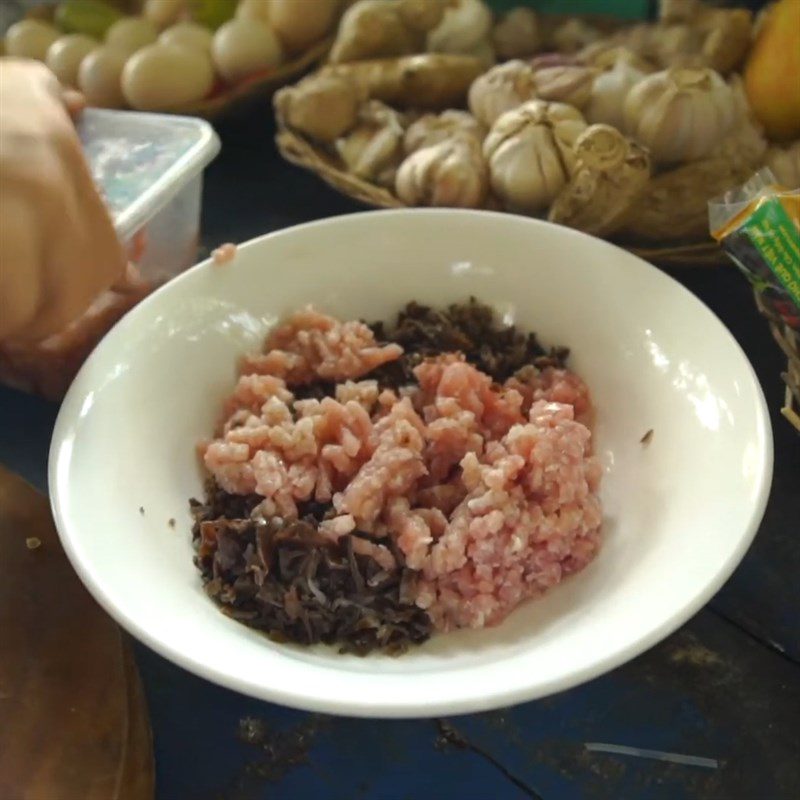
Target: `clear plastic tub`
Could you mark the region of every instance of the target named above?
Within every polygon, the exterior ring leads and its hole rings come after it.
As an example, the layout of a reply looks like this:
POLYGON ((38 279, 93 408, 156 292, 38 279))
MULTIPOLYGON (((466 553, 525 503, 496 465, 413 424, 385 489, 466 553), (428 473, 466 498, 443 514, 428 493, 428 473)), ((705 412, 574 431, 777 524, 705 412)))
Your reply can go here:
POLYGON ((195 262, 199 242, 203 171, 219 152, 220 141, 208 122, 196 118, 134 112, 88 109, 81 115, 78 130, 93 177, 112 214, 116 231, 128 250, 129 255, 145 277, 158 281, 176 275, 195 262))

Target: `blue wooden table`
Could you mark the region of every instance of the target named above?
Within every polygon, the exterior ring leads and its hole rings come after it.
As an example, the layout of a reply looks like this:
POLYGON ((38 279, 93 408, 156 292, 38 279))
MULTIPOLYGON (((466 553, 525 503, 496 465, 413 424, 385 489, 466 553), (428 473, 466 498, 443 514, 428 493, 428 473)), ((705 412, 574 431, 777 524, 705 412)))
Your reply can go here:
MULTIPOLYGON (((776 447, 775 478, 771 499, 758 537, 736 573, 709 605, 674 635, 638 659, 595 681, 551 698, 500 711, 444 720, 368 721, 307 714, 252 700, 195 678, 139 645, 136 651, 149 702, 155 742, 158 800, 425 800, 429 798, 583 800, 793 800, 800 795, 800 439, 778 413, 782 393, 779 375, 785 366, 742 278, 732 269, 681 270, 674 275, 706 302, 729 326, 753 362, 772 408, 776 447)), ((307 220, 354 211, 359 207, 277 158, 272 143, 273 131, 265 113, 263 123, 232 124, 222 131, 224 152, 207 173, 204 207, 204 246, 208 248, 307 220)), ((48 441, 57 410, 56 406, 0 388, 0 460, 44 490, 48 441)))

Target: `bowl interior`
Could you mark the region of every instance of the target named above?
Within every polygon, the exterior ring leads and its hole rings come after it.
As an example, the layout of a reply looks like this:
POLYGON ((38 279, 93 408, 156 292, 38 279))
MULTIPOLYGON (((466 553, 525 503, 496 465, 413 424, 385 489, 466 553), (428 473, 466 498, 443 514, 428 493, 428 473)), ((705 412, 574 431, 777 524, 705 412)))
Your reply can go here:
POLYGON ((129 314, 104 340, 86 364, 65 400, 54 435, 50 480, 57 525, 71 560, 94 595, 123 626, 161 653, 205 677, 253 695, 304 708, 367 715, 407 716, 476 710, 537 697, 576 684, 634 656, 685 621, 719 587, 743 555, 761 519, 771 476, 771 436, 761 391, 741 349, 710 311, 672 280, 623 250, 567 229, 507 215, 446 211, 399 211, 351 215, 280 232, 243 245, 232 263, 222 266, 205 263, 172 282, 129 314), (399 658, 342 656, 331 649, 278 645, 221 614, 205 595, 193 563, 187 500, 200 494, 202 478, 195 455, 195 442, 210 433, 222 399, 232 386, 240 353, 260 347, 265 331, 283 315, 309 302, 344 318, 386 319, 410 299, 441 305, 472 295, 494 306, 504 319, 538 332, 545 344, 566 344, 572 349, 571 366, 588 381, 598 411, 594 445, 603 462, 604 544, 597 561, 540 600, 523 605, 498 628, 443 635, 399 658))

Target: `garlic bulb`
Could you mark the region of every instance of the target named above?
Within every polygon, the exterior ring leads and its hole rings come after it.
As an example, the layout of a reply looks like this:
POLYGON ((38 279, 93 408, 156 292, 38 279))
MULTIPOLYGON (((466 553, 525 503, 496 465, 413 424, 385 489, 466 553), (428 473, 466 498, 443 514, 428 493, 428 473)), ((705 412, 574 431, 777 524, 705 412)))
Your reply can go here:
POLYGON ((702 4, 699 0, 660 0, 659 7, 659 20, 666 23, 683 22, 689 22, 696 16, 702 4))
POLYGON ((702 47, 703 35, 699 29, 692 25, 684 24, 661 26, 652 30, 652 38, 646 53, 664 68, 675 67, 701 68, 708 66, 700 53, 702 47))
POLYGON ((404 124, 402 116, 395 110, 376 100, 366 102, 360 111, 358 124, 347 136, 336 141, 336 150, 344 162, 349 172, 357 177, 386 186, 393 186, 396 170, 403 156, 403 148, 404 124))
POLYGON ((332 142, 351 130, 357 123, 360 105, 365 98, 365 92, 357 82, 335 75, 321 73, 307 77, 294 86, 283 88, 275 95, 273 103, 278 116, 288 126, 305 135, 322 142, 332 142))
POLYGON ((613 69, 621 61, 629 65, 644 75, 653 73, 658 70, 657 66, 643 57, 638 53, 628 47, 602 41, 589 46, 577 54, 576 59, 578 63, 582 63, 606 71, 613 69))
POLYGON ((456 54, 468 52, 483 40, 487 39, 490 34, 492 23, 492 13, 482 0, 452 0, 447 5, 440 23, 427 34, 427 50, 431 52, 452 53, 456 54))
POLYGON ((496 54, 492 42, 486 38, 459 55, 469 56, 476 59, 484 65, 484 69, 488 69, 495 65, 497 61, 496 54))
POLYGON ((538 16, 531 8, 519 7, 511 10, 496 24, 492 34, 494 46, 498 57, 503 60, 507 60, 531 56, 539 49, 541 42, 538 16))
POLYGON ((767 151, 768 145, 762 125, 757 120, 750 107, 741 77, 734 74, 729 82, 733 100, 735 119, 729 133, 714 150, 714 155, 735 160, 740 163, 750 165, 754 170, 762 164, 767 151))
POLYGON ((602 73, 596 77, 592 86, 590 98, 584 110, 587 121, 591 123, 602 123, 610 125, 620 130, 624 128, 624 118, 623 109, 625 100, 631 88, 644 78, 646 74, 634 66, 634 57, 624 54, 628 51, 622 51, 618 56, 612 68, 602 73))
POLYGON ((359 0, 347 8, 341 18, 329 59, 333 63, 346 63, 354 61, 394 56, 418 52, 418 37, 407 26, 401 16, 397 3, 390 0, 359 0))
POLYGON ((550 221, 571 226, 594 235, 607 236, 615 233, 624 222, 630 208, 647 183, 650 175, 649 159, 645 150, 611 126, 599 124, 590 126, 576 140, 574 148, 576 163, 568 184, 551 205, 548 217, 550 221))
POLYGON ((770 169, 777 180, 781 185, 789 189, 800 189, 800 139, 785 147, 771 146, 766 153, 765 165, 770 169))
POLYGON ((474 208, 482 207, 488 190, 488 171, 479 146, 471 136, 456 136, 416 151, 405 159, 398 170, 395 185, 396 193, 406 205, 417 205, 474 208))
POLYGON ((704 157, 728 133, 736 117, 735 101, 731 90, 718 73, 708 69, 672 68, 646 77, 632 88, 625 99, 623 113, 626 131, 648 148, 655 163, 664 164, 687 161, 704 157))
POLYGON ((564 66, 585 65, 584 61, 575 55, 556 52, 538 54, 526 62, 536 71, 545 68, 560 66, 564 66))
POLYGON ((475 117, 485 125, 491 126, 500 115, 530 100, 537 99, 566 103, 580 108, 588 101, 597 70, 585 66, 569 64, 542 67, 537 69, 520 60, 512 60, 489 70, 475 80, 470 88, 468 99, 470 109, 475 117))
POLYGON ((495 123, 484 142, 483 153, 489 165, 491 186, 508 209, 534 214, 548 207, 565 185, 575 162, 572 146, 586 127, 584 118, 575 108, 559 103, 551 103, 535 100, 503 114, 495 123))
POLYGON ((464 135, 471 136, 479 145, 483 140, 486 134, 486 128, 468 112, 450 109, 438 114, 425 114, 410 125, 405 133, 404 142, 405 153, 410 154, 418 150, 441 142, 452 137, 464 135))
POLYGON ((444 14, 447 0, 398 0, 398 8, 400 17, 408 28, 413 31, 424 32, 430 31, 440 23, 444 14))
POLYGON ((491 69, 478 77, 471 85, 468 96, 468 104, 471 112, 483 125, 491 126, 501 114, 537 97, 537 90, 534 70, 527 64, 520 60, 512 60, 491 69))
POLYGON ((536 70, 534 78, 537 98, 545 100, 566 103, 580 109, 584 107, 590 98, 597 71, 589 67, 578 65, 563 65, 546 67, 536 70))
POLYGON ((566 21, 560 24, 552 34, 551 39, 556 50, 566 53, 573 53, 602 38, 599 30, 578 17, 571 17, 566 21))

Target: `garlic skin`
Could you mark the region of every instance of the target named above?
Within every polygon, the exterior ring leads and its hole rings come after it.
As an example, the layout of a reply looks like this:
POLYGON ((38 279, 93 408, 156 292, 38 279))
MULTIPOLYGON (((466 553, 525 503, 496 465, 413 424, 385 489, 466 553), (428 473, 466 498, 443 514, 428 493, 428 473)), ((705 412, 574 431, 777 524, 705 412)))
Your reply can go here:
POLYGON ((421 205, 446 207, 477 208, 483 206, 488 189, 488 170, 478 144, 469 136, 457 136, 416 151, 405 159, 398 170, 395 183, 395 190, 399 198, 409 206, 421 205))
POLYGON ((532 56, 541 47, 541 37, 539 19, 535 11, 526 7, 519 7, 511 10, 496 24, 492 33, 492 39, 498 57, 502 60, 518 59, 532 56))
POLYGON ((345 137, 337 140, 335 144, 336 150, 350 173, 359 178, 385 186, 393 186, 397 168, 403 156, 404 121, 402 115, 379 101, 373 100, 364 104, 360 110, 358 125, 345 137))
POLYGON ((289 127, 317 141, 329 143, 349 132, 357 123, 360 105, 365 98, 365 92, 358 83, 339 76, 320 73, 307 77, 294 86, 283 88, 275 94, 273 104, 279 118, 289 127))
POLYGON ((426 114, 415 121, 408 127, 404 137, 404 150, 408 155, 420 149, 434 145, 453 137, 462 136, 471 136, 479 145, 483 140, 487 132, 486 128, 474 117, 466 111, 450 109, 438 114, 426 114))
POLYGON ((593 87, 597 74, 597 70, 581 65, 546 66, 535 71, 536 96, 540 99, 549 101, 560 102, 582 109, 590 99, 593 87))
POLYGON ((646 150, 609 125, 597 124, 587 128, 576 140, 574 148, 576 163, 568 184, 551 205, 548 216, 549 221, 574 227, 593 235, 608 236, 616 232, 624 223, 630 209, 648 182, 650 175, 650 163, 646 150))
POLYGON ((503 113, 537 97, 537 88, 534 70, 522 60, 513 60, 494 67, 475 79, 470 87, 468 95, 468 106, 475 118, 488 127, 492 125, 503 113))
POLYGON ((709 69, 672 68, 645 77, 629 91, 623 106, 624 125, 627 132, 648 148, 655 163, 666 164, 695 160, 709 154, 714 147, 730 130, 736 118, 736 106, 732 91, 719 74, 709 69))
POLYGON ((534 100, 503 114, 493 126, 483 144, 483 153, 489 165, 491 187, 509 210, 535 214, 548 207, 564 187, 575 164, 573 148, 576 140, 586 127, 585 119, 575 108, 564 104, 534 100))
POLYGON ((634 66, 634 57, 624 55, 625 50, 616 59, 611 69, 607 70, 596 77, 593 83, 589 100, 584 109, 586 120, 593 124, 608 124, 620 130, 624 130, 624 104, 628 94, 633 87, 645 78, 646 73, 634 66))
POLYGON ((440 23, 427 33, 427 51, 432 52, 460 54, 469 52, 482 41, 489 37, 492 25, 492 13, 482 0, 452 0, 448 4, 440 23))
POLYGON ((766 154, 765 164, 772 172, 779 183, 784 187, 790 189, 800 189, 800 139, 784 147, 770 146, 766 154))

